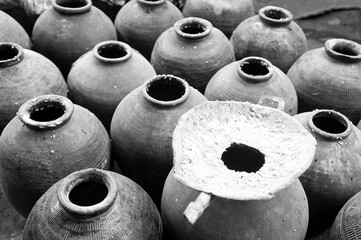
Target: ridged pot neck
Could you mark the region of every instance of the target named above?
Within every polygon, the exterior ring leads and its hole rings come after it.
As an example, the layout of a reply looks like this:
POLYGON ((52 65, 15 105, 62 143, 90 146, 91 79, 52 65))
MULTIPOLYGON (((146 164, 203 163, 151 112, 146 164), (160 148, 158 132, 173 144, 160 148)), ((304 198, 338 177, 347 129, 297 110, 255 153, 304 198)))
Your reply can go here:
POLYGON ((213 27, 212 23, 205 19, 194 17, 188 17, 178 20, 174 25, 174 29, 177 35, 184 39, 195 40, 204 38, 208 36, 211 32, 213 27))
POLYGON ((24 59, 24 53, 23 48, 19 45, 14 43, 8 42, 3 42, 5 43, 0 43, 0 68, 3 68, 11 66, 16 64, 20 62, 24 59))
POLYGON ((292 20, 293 20, 293 16, 291 12, 286 9, 280 7, 272 6, 266 6, 262 8, 258 12, 260 20, 264 23, 271 26, 280 26, 278 27, 289 25, 292 20))
POLYGON ((89 219, 101 215, 110 209, 114 203, 118 193, 118 188, 115 180, 108 171, 92 168, 79 171, 73 173, 64 178, 57 191, 57 195, 60 205, 65 211, 69 215, 78 219, 89 219))
POLYGON ((52 0, 52 6, 55 11, 58 12, 62 14, 67 14, 72 15, 85 13, 89 11, 91 11, 90 10, 92 6, 92 1, 90 0, 52 0))
POLYGON ((74 106, 72 102, 67 98, 63 96, 57 95, 42 95, 29 100, 20 106, 17 115, 21 122, 31 129, 39 131, 44 130, 54 129, 62 126, 69 121, 72 115, 74 110, 74 106))
POLYGON ((181 104, 185 102, 188 98, 190 94, 190 89, 189 85, 185 80, 175 76, 171 75, 158 75, 148 80, 143 84, 142 88, 142 92, 145 99, 149 102, 159 107, 173 107, 181 104))
POLYGON ((137 0, 138 2, 141 6, 152 7, 156 7, 165 3, 166 3, 166 0, 137 0))
POLYGON ((240 77, 246 81, 252 83, 258 83, 267 81, 272 78, 273 74, 273 66, 269 61, 264 58, 251 56, 252 57, 247 57, 240 60, 237 65, 237 72, 240 77))
POLYGON ((96 59, 102 62, 107 63, 115 63, 124 62, 128 60, 131 56, 132 54, 132 48, 127 44, 123 42, 117 41, 103 41, 105 42, 98 43, 93 49, 93 53, 96 59))
POLYGON ((308 121, 308 125, 313 133, 325 139, 333 140, 337 141, 348 137, 352 130, 352 123, 342 114, 338 112, 331 110, 315 110, 308 121))
POLYGON ((353 41, 345 39, 335 38, 334 39, 330 39, 325 42, 325 50, 328 56, 329 56, 334 59, 336 59, 343 62, 361 62, 361 45, 353 41))

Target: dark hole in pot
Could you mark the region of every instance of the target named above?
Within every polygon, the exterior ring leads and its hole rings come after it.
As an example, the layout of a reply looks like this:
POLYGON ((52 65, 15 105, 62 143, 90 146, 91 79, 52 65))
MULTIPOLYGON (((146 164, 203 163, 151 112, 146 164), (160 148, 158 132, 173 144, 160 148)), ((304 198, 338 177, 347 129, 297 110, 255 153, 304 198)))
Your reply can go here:
POLYGON ((336 52, 344 55, 355 56, 356 56, 360 55, 360 51, 359 53, 353 46, 346 44, 336 44, 332 49, 336 52))
POLYGON ((180 30, 184 33, 189 34, 198 34, 202 33, 206 30, 206 26, 198 22, 190 22, 192 23, 187 23, 181 26, 180 30))
POLYGON ((244 171, 249 173, 252 172, 256 172, 264 165, 265 161, 265 155, 257 149, 240 143, 232 143, 231 146, 226 149, 223 153, 221 157, 222 160, 228 169, 237 171, 239 172, 244 171))
POLYGON ((287 19, 288 17, 286 13, 285 13, 281 10, 274 9, 264 10, 264 15, 269 18, 279 20, 283 19, 287 19))
POLYGON ((114 44, 107 44, 109 45, 105 45, 98 48, 98 54, 103 57, 106 58, 119 58, 123 57, 127 55, 127 53, 126 49, 122 46, 114 44))
POLYGON ((343 123, 338 119, 334 116, 330 114, 326 115, 322 114, 318 113, 320 114, 316 114, 312 119, 313 122, 316 127, 328 133, 335 134, 339 134, 345 132, 347 129, 346 123, 343 123))
POLYGON ((80 206, 91 206, 97 204, 101 202, 105 199, 108 194, 108 189, 106 185, 100 182, 94 181, 87 181, 81 183, 77 185, 70 191, 69 196, 69 200, 74 204, 80 206))
POLYGON ((249 75, 257 76, 261 76, 266 75, 269 73, 269 70, 267 66, 264 62, 260 60, 261 61, 255 60, 257 61, 250 61, 244 62, 241 66, 241 70, 245 73, 249 75))
POLYGON ((165 78, 160 78, 156 80, 149 83, 148 86, 147 91, 148 95, 157 100, 162 101, 171 101, 176 100, 180 98, 184 95, 186 90, 184 84, 180 81, 175 78, 169 77, 163 77, 165 78))
POLYGON ((7 60, 11 59, 17 56, 19 53, 18 49, 15 47, 14 46, 5 44, 0 46, 0 61, 7 60))
POLYGON ((40 103, 36 105, 30 109, 30 119, 40 122, 46 122, 55 120, 61 117, 65 112, 65 107, 60 103, 56 102, 52 103, 48 102, 43 102, 45 103, 40 103))
POLYGON ((67 8, 79 8, 83 7, 87 5, 87 1, 83 0, 57 0, 56 2, 59 6, 67 8))

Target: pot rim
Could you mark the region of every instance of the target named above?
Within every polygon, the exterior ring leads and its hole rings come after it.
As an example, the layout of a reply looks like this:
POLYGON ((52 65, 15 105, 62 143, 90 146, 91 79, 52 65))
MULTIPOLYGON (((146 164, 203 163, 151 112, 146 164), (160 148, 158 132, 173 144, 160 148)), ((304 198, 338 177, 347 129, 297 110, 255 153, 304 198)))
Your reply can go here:
POLYGON ((0 60, 0 68, 12 66, 20 62, 24 59, 24 51, 23 47, 18 44, 10 42, 3 42, 1 43, 0 44, 0 49, 3 48, 7 48, 16 49, 17 53, 17 54, 10 58, 6 59, 0 60))
POLYGON ((112 41, 104 41, 97 44, 93 49, 93 53, 96 59, 97 59, 102 62, 109 63, 115 63, 124 62, 128 60, 132 55, 132 48, 127 44, 123 42, 114 40, 110 40, 112 41), (107 48, 112 48, 110 47, 115 47, 122 48, 126 53, 124 56, 115 58, 111 58, 102 56, 100 53, 101 50, 107 48))
POLYGON ((327 39, 324 45, 325 50, 327 55, 331 57, 332 58, 345 62, 360 62, 361 60, 361 45, 351 40, 339 38, 337 38, 327 39), (355 54, 348 54, 340 52, 334 49, 338 47, 341 48, 341 51, 343 47, 344 48, 349 52, 355 54))
POLYGON ((242 59, 238 61, 237 66, 237 71, 240 77, 245 80, 252 83, 257 83, 264 82, 272 78, 274 72, 272 63, 271 62, 264 58, 255 56, 250 56, 242 59), (249 74, 243 71, 242 67, 250 63, 257 63, 266 67, 268 71, 268 73, 263 75, 255 75, 249 74))
POLYGON ((75 0, 52 0, 51 3, 52 6, 54 10, 60 13, 65 14, 81 14, 90 11, 92 6, 92 1, 90 0, 76 0, 79 2, 84 2, 85 4, 84 6, 78 7, 65 7, 59 4, 58 2, 61 1, 70 2, 75 0))
POLYGON ((213 28, 213 26, 211 22, 205 19, 197 17, 188 17, 178 20, 174 25, 174 29, 177 35, 183 38, 191 40, 201 39, 204 38, 210 34, 213 28), (198 33, 186 33, 182 30, 189 26, 190 25, 196 25, 201 28, 203 29, 203 31, 198 33))
POLYGON ((258 15, 259 15, 261 21, 269 25, 274 26, 285 26, 290 24, 293 19, 293 14, 288 10, 284 8, 276 6, 265 6, 258 11, 258 15), (268 16, 268 14, 271 10, 272 11, 278 12, 284 16, 285 17, 279 18, 273 18, 268 16))
POLYGON ((158 5, 163 4, 167 1, 165 0, 136 0, 140 3, 148 6, 154 6, 158 5))

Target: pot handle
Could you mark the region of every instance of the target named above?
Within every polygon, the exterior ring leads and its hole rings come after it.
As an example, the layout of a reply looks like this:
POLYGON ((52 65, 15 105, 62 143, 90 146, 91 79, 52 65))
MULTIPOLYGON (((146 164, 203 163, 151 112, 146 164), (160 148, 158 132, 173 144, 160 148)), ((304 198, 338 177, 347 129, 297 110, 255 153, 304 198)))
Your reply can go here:
POLYGON ((203 192, 201 192, 198 196, 196 200, 194 202, 190 202, 189 204, 183 213, 184 216, 186 217, 189 222, 189 223, 193 225, 198 219, 200 217, 201 217, 205 209, 209 206, 211 198, 211 195, 203 192))

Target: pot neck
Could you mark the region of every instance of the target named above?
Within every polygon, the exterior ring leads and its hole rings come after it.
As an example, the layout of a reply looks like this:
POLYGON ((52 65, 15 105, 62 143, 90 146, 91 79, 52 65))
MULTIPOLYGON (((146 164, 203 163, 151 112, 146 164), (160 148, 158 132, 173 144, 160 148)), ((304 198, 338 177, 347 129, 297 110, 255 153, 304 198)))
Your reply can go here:
POLYGON ((115 180, 109 172, 102 170, 93 168, 89 168, 84 170, 78 171, 71 174, 64 178, 57 191, 57 195, 59 203, 63 210, 69 215, 77 219, 87 219, 99 216, 108 211, 113 206, 118 193, 118 188, 115 180))
POLYGON ((24 59, 24 52, 23 48, 19 45, 14 43, 6 42, 2 43, 0 43, 0 68, 3 68, 11 66, 19 63, 20 62, 24 59))
POLYGON ((192 40, 196 40, 206 38, 211 32, 213 28, 213 25, 207 20, 201 18, 193 17, 189 17, 181 19, 174 24, 174 29, 175 31, 178 36, 184 39, 192 40))
POLYGON ((118 41, 107 41, 97 44, 93 49, 93 53, 96 59, 101 62, 108 63, 117 63, 124 62, 128 60, 129 60, 132 55, 132 49, 128 44, 118 41))
POLYGON ((280 27, 289 25, 293 19, 293 16, 291 12, 283 8, 274 6, 268 6, 261 8, 258 12, 260 20, 265 24, 270 25, 268 26, 280 27))
POLYGON ((142 93, 145 100, 154 105, 164 108, 174 107, 183 103, 187 100, 190 94, 190 89, 189 85, 185 80, 175 76, 171 75, 158 75, 153 78, 148 80, 143 84, 142 89, 142 93))
POLYGON ((78 14, 82 14, 87 12, 91 10, 92 5, 92 1, 90 0, 52 0, 52 6, 55 11, 62 14, 74 15, 78 14))
POLYGON ((166 3, 166 0, 137 0, 139 5, 143 7, 151 8, 160 6, 166 3))
POLYGON ((72 102, 67 98, 63 96, 55 95, 42 95, 29 100, 20 106, 17 115, 21 122, 22 122, 28 127, 34 130, 39 131, 46 130, 50 130, 58 128, 62 126, 69 121, 72 115, 74 110, 74 106, 72 102))
POLYGON ((259 83, 267 81, 272 78, 273 74, 273 67, 271 63, 267 60, 263 58, 259 57, 246 57, 239 61, 237 65, 237 72, 241 79, 242 79, 250 83, 259 83))
POLYGON ((353 41, 344 39, 340 39, 334 38, 336 39, 330 39, 325 42, 325 50, 327 55, 334 59, 344 62, 361 62, 361 45, 353 41))
POLYGON ((308 121, 308 125, 313 133, 325 139, 334 141, 338 141, 347 138, 350 134, 352 130, 352 123, 342 114, 338 112, 331 110, 316 110, 312 116, 308 121))

